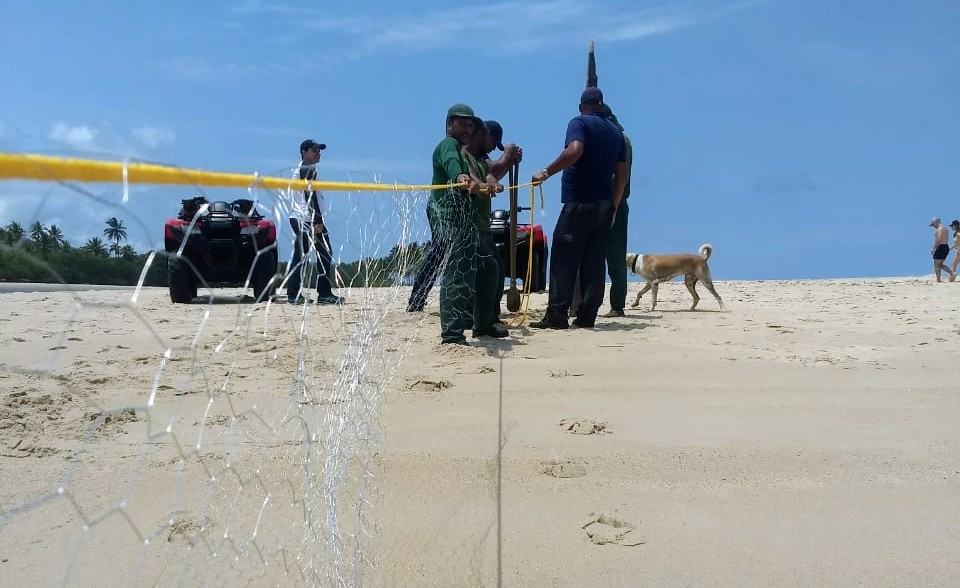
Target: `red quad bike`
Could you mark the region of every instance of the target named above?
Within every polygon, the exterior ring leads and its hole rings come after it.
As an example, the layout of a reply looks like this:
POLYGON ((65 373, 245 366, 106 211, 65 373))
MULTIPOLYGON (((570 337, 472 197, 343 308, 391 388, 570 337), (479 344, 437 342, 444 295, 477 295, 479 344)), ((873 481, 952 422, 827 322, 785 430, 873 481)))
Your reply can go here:
MULTIPOLYGON (((493 234, 497 250, 504 262, 506 268, 507 278, 526 280, 530 247, 533 246, 532 268, 529 292, 540 292, 546 290, 547 280, 548 244, 546 236, 541 225, 518 225, 516 232, 516 275, 510 276, 509 245, 509 212, 504 210, 493 210, 490 227, 493 234)), ((529 208, 518 207, 518 213, 529 208)))
POLYGON ((230 202, 219 201, 209 202, 202 196, 183 200, 177 218, 165 222, 164 237, 167 260, 170 298, 173 303, 188 303, 197 296, 198 286, 211 287, 243 287, 249 281, 257 301, 267 300, 275 293, 278 256, 276 243, 277 228, 274 222, 265 218, 255 209, 253 201, 241 199, 230 202))

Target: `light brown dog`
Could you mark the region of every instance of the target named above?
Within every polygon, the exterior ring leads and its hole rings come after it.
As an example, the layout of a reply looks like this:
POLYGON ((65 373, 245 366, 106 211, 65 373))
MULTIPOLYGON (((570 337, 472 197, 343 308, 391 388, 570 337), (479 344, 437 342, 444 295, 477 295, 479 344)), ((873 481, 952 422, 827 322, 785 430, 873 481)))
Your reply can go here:
POLYGON ((703 244, 699 250, 699 254, 677 254, 657 255, 628 253, 626 257, 626 265, 635 274, 645 279, 647 283, 638 294, 632 307, 637 307, 643 294, 652 289, 652 310, 656 309, 658 286, 661 282, 666 282, 680 275, 685 275, 684 282, 693 298, 693 304, 690 310, 695 310, 700 299, 695 288, 697 282, 702 281, 704 285, 719 303, 721 311, 724 310, 723 302, 713 285, 707 261, 714 250, 710 244, 703 244))

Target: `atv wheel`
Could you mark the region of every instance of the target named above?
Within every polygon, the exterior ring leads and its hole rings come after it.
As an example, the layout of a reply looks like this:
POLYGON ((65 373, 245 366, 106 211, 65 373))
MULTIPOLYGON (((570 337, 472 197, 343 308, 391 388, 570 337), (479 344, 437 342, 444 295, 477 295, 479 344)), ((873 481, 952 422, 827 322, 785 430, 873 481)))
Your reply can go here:
POLYGON ((168 257, 167 263, 168 267, 168 278, 170 299, 174 303, 186 303, 191 301, 195 292, 190 275, 190 267, 184 260, 178 257, 168 257))
POLYGON ((264 301, 269 299, 275 294, 276 288, 276 280, 274 279, 277 273, 278 261, 276 250, 262 252, 256 260, 256 264, 251 277, 252 286, 254 291, 254 296, 257 301, 264 301))

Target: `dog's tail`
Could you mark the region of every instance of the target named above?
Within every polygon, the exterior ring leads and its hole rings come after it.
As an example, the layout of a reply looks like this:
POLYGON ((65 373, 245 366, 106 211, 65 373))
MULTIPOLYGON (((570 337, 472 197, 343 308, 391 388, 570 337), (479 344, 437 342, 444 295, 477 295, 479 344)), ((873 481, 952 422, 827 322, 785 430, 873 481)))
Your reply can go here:
POLYGON ((705 261, 709 259, 712 254, 713 249, 712 245, 708 244, 702 244, 699 250, 699 254, 703 257, 705 261))

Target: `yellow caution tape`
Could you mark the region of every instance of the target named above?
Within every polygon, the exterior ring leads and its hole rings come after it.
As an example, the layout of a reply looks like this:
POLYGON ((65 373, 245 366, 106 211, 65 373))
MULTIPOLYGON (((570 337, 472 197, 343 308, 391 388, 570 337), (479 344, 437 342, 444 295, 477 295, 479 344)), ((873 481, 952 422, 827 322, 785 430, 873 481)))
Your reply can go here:
MULTIPOLYGON (((447 184, 425 185, 338 182, 317 180, 305 180, 236 173, 216 172, 137 162, 117 162, 16 153, 0 153, 0 180, 71 181, 98 183, 156 184, 222 187, 342 191, 409 191, 446 189, 452 186, 462 187, 467 184, 447 184)), ((540 185, 531 182, 515 186, 520 187, 540 185)))
POLYGON ((54 157, 32 154, 0 153, 0 179, 14 179, 44 181, 69 181, 111 183, 186 185, 196 186, 310 190, 347 191, 407 191, 441 189, 450 188, 451 184, 433 185, 417 185, 337 182, 260 176, 256 174, 226 173, 174 167, 156 164, 116 162, 54 157))

